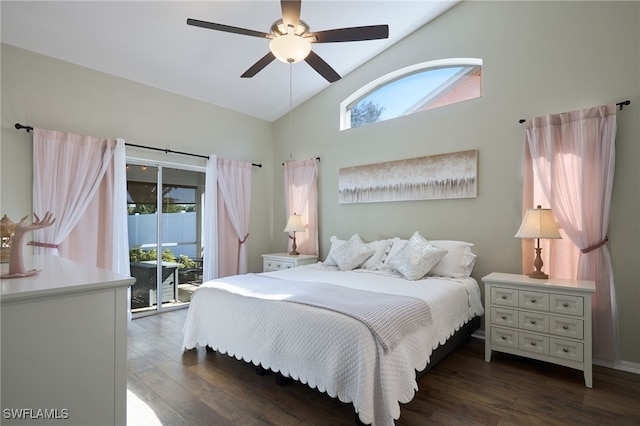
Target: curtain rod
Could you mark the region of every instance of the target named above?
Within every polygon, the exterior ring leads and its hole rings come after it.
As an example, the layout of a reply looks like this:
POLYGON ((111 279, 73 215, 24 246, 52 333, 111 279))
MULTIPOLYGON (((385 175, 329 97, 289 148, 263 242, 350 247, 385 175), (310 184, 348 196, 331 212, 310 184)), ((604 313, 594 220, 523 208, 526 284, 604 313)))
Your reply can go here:
MULTIPOLYGON (((622 111, 625 105, 630 105, 631 101, 630 100, 626 100, 621 102, 616 103, 616 104, 619 108, 620 111, 622 111)), ((520 119, 519 122, 521 124, 525 122, 527 120, 525 119, 520 119)))
MULTIPOLYGON (((166 154, 170 153, 189 156, 207 159, 209 158, 208 156, 179 151, 175 151, 170 149, 164 149, 160 148, 141 145, 128 143, 124 145, 133 147, 165 152, 166 154)), ((19 123, 16 123, 15 126, 16 129, 20 130, 24 129, 28 133, 33 130, 33 127, 23 125, 19 123)), ((252 166, 261 168, 262 164, 251 163, 252 166)))
MULTIPOLYGON (((320 157, 315 157, 315 160, 320 161, 320 157)), ((282 164, 284 167, 285 163, 285 162, 283 162, 282 164)))

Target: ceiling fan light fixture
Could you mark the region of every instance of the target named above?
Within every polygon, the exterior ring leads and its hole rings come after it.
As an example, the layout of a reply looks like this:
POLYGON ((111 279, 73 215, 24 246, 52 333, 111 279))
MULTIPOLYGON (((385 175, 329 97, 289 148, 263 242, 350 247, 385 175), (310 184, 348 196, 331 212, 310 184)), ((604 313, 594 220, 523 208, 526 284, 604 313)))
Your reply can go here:
POLYGON ((269 45, 271 51, 276 58, 281 61, 287 63, 296 63, 305 59, 309 54, 311 50, 311 43, 306 39, 298 35, 291 33, 287 34, 281 35, 272 39, 269 45))

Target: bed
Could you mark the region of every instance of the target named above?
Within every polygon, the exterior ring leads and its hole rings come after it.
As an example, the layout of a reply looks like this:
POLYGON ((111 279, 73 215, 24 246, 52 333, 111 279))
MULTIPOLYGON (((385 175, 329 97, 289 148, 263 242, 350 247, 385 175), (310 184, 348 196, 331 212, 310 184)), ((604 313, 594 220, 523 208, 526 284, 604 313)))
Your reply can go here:
POLYGON ((353 406, 360 422, 375 425, 393 425, 400 415, 400 403, 410 402, 417 390, 416 372, 423 371, 451 345, 462 332, 467 337, 478 325, 480 316, 484 313, 476 280, 469 276, 475 262, 469 243, 448 241, 430 242, 415 233, 409 240, 390 239, 364 243, 356 233, 348 240, 332 239, 331 249, 325 262, 259 274, 249 274, 223 278, 203 283, 192 297, 184 328, 183 348, 187 350, 198 346, 207 347, 299 381, 353 406), (433 246, 442 250, 433 258, 433 246))

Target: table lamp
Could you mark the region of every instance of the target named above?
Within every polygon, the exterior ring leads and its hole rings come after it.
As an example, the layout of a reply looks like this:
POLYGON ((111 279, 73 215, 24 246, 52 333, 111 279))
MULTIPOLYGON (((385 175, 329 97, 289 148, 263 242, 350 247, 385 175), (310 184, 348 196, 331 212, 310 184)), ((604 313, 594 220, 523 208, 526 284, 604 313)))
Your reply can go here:
POLYGON ((558 239, 562 238, 558 230, 552 214, 551 209, 542 209, 540 205, 536 209, 531 208, 527 210, 520 227, 514 237, 526 239, 532 238, 537 240, 536 253, 536 257, 534 263, 536 270, 529 275, 530 278, 543 279, 550 277, 542 271, 543 262, 541 257, 540 238, 551 239, 558 239))
POLYGON ((305 227, 302 221, 302 217, 295 214, 289 216, 284 232, 290 233, 293 232, 293 236, 292 251, 288 254, 293 255, 300 255, 297 251, 296 238, 295 232, 301 232, 305 231, 305 227))

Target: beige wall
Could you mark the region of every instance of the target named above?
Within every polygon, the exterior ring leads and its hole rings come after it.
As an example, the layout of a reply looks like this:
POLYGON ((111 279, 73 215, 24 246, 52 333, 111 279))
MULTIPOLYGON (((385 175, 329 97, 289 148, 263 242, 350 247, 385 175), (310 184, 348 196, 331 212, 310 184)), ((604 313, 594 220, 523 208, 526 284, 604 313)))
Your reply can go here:
MULTIPOLYGON (((295 110, 292 115, 294 139, 290 138, 289 117, 276 121, 275 161, 321 156, 319 177, 321 252, 326 257, 331 234, 346 237, 357 231, 367 240, 398 235, 408 237, 415 229, 432 239, 461 239, 474 243, 478 259, 474 275, 478 279, 492 271, 521 272, 520 241, 513 237, 521 220, 522 171, 524 128, 519 119, 550 113, 561 112, 630 99, 633 103, 618 115, 617 161, 610 231, 610 247, 613 259, 620 316, 623 360, 639 364, 640 285, 637 277, 640 248, 639 140, 640 132, 640 2, 463 2, 435 21, 336 83, 295 110), (472 100, 357 129, 339 132, 339 103, 363 85, 389 72, 412 64, 447 57, 478 57, 484 60, 482 98, 472 100), (469 199, 338 205, 338 170, 343 167, 456 151, 479 149, 478 198, 469 199)), ((276 168, 274 183, 276 230, 284 227, 281 168, 276 168)), ((276 236, 273 249, 284 249, 285 239, 276 236)))
MULTIPOLYGON (((251 211, 251 234, 248 244, 251 271, 259 271, 262 267, 260 254, 270 250, 272 214, 272 123, 180 96, 6 45, 2 44, 2 67, 1 180, 0 211, 15 221, 32 210, 32 150, 31 135, 13 128, 16 122, 33 126, 103 137, 122 137, 126 142, 206 155, 214 154, 224 158, 265 164, 262 169, 253 168, 251 211)), ((127 148, 127 155, 167 162, 204 166, 206 162, 202 159, 131 148, 127 148)))

